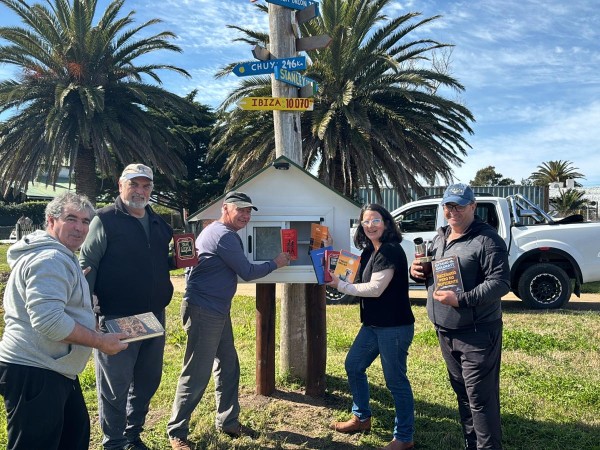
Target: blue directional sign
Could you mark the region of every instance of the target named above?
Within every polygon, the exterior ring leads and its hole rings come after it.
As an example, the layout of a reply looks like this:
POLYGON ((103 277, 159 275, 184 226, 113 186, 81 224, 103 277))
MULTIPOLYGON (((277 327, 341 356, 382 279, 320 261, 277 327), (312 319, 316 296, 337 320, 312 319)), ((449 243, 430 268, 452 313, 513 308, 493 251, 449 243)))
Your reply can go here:
POLYGON ((269 3, 275 4, 281 6, 292 9, 300 10, 304 9, 315 2, 311 0, 265 0, 269 3))
POLYGON ((296 86, 301 88, 309 84, 313 83, 315 92, 317 89, 317 85, 316 81, 310 78, 304 76, 296 71, 291 71, 277 66, 274 73, 276 79, 284 82, 291 85, 296 86))
POLYGON ((237 64, 232 70, 235 75, 240 76, 248 76, 264 74, 274 73, 276 67, 282 68, 291 71, 306 70, 306 57, 300 56, 296 57, 274 59, 263 61, 250 61, 237 64))

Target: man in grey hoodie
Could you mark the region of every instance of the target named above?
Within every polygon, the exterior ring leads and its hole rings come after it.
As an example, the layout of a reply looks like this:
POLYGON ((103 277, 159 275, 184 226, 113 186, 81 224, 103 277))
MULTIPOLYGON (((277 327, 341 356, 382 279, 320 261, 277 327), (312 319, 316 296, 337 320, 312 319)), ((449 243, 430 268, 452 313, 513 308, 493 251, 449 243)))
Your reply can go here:
POLYGON ((7 450, 43 450, 88 450, 90 430, 89 417, 77 376, 83 371, 93 348, 109 354, 116 354, 128 346, 119 340, 127 336, 123 334, 105 334, 97 332, 88 285, 74 252, 78 250, 87 234, 95 210, 87 197, 66 192, 56 197, 46 208, 46 231, 36 231, 8 248, 7 259, 12 270, 4 293, 5 328, 0 345, 0 393, 3 397, 7 413, 7 450))

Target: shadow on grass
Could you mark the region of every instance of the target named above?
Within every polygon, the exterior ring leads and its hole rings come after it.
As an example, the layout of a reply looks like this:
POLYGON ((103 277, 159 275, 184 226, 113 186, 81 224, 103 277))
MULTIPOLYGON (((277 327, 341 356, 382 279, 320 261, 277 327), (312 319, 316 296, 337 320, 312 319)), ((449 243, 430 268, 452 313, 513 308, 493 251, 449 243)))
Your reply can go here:
MULTIPOLYGON (((504 450, 542 449, 547 450, 561 450, 567 448, 582 450, 600 450, 600 427, 574 422, 561 423, 546 421, 539 421, 513 414, 502 414, 504 450)), ((464 449, 461 427, 457 409, 447 407, 437 404, 415 400, 415 441, 417 450, 460 450, 464 449)), ((374 420, 371 432, 384 442, 390 439, 394 424, 393 400, 388 390, 381 386, 376 386, 370 383, 371 405, 374 420)), ((352 404, 351 396, 343 391, 348 389, 346 379, 327 376, 327 386, 335 390, 341 389, 340 393, 326 395, 325 400, 328 407, 337 410, 347 410, 349 416, 352 404)), ((343 447, 320 447, 335 449, 343 447)))

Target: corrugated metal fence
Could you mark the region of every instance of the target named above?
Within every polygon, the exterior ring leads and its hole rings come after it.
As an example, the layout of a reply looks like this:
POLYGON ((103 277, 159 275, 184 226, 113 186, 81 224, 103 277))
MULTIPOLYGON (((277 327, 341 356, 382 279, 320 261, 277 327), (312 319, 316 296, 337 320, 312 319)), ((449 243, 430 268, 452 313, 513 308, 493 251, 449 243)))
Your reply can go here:
MULTIPOLYGON (((548 188, 541 186, 532 186, 512 185, 510 186, 473 186, 474 193, 485 193, 493 196, 504 197, 515 194, 521 194, 533 202, 542 206, 544 210, 548 211, 548 188)), ((381 203, 388 211, 393 211, 402 205, 396 189, 388 188, 381 189, 383 200, 381 203)), ((372 188, 359 188, 359 196, 361 204, 374 203, 379 203, 372 188)), ((428 196, 442 196, 446 186, 435 186, 429 187, 424 187, 428 196)), ((417 201, 418 198, 415 192, 411 190, 410 197, 417 201)))

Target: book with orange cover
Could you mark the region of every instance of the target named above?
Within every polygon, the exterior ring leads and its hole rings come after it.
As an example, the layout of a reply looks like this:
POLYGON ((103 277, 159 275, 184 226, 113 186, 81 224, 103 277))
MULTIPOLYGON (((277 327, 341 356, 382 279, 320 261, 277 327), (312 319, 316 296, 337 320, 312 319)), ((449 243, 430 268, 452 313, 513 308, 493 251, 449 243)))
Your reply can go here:
POLYGON ((334 273, 334 275, 339 277, 341 280, 353 283, 358 272, 359 265, 361 256, 355 255, 348 251, 344 250, 340 250, 337 262, 334 273))
POLYGON ((192 233, 173 234, 174 249, 176 268, 191 267, 197 265, 198 261, 198 258, 195 246, 195 235, 192 233))
POLYGON ((324 282, 328 282, 332 281, 331 273, 335 270, 339 256, 340 252, 336 250, 325 250, 325 259, 324 282))
POLYGON ((281 229, 281 238, 282 252, 287 252, 290 256, 290 260, 296 260, 298 257, 298 244, 297 229, 281 229))
POLYGON ((329 235, 329 231, 327 226, 320 224, 315 223, 311 223, 311 230, 309 246, 309 251, 324 247, 323 241, 327 239, 329 235))

